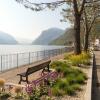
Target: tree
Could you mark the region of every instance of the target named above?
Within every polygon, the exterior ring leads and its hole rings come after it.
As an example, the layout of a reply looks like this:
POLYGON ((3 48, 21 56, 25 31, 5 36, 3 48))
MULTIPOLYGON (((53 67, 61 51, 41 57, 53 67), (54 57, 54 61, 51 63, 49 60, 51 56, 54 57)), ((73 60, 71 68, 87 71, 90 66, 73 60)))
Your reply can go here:
POLYGON ((87 53, 89 41, 89 37, 91 30, 92 29, 95 22, 98 17, 100 17, 100 3, 99 5, 100 1, 98 0, 94 2, 92 1, 86 4, 84 8, 83 14, 82 18, 83 16, 83 24, 85 32, 84 45, 84 51, 86 51, 87 53))
POLYGON ((74 33, 75 37, 75 51, 74 49, 75 53, 76 54, 80 54, 81 52, 81 48, 80 44, 81 46, 80 41, 80 27, 81 17, 83 13, 84 8, 86 1, 87 0, 64 0, 58 1, 47 3, 35 3, 29 0, 15 0, 18 2, 22 4, 27 8, 29 8, 34 11, 40 11, 46 8, 54 9, 57 8, 57 7, 62 5, 65 4, 67 5, 66 8, 69 4, 70 6, 70 10, 72 10, 72 16, 74 16, 74 25, 75 35, 74 33))
POLYGON ((92 31, 90 35, 91 42, 94 44, 96 38, 99 38, 100 40, 100 18, 97 18, 93 26, 91 31, 92 31))

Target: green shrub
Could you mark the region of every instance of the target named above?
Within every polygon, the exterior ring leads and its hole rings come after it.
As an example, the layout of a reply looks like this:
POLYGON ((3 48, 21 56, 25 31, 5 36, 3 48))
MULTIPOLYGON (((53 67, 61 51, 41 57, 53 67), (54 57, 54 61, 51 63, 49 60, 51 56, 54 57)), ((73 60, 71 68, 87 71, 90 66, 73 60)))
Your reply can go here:
POLYGON ((74 74, 69 74, 67 78, 66 76, 66 78, 70 85, 73 84, 75 84, 77 82, 74 74))
POLYGON ((77 76, 76 79, 77 83, 82 84, 84 83, 85 79, 83 74, 81 74, 77 76))
POLYGON ((54 61, 49 65, 53 68, 58 67, 66 66, 66 62, 60 61, 54 61))
POLYGON ((82 52, 81 55, 86 59, 90 59, 91 58, 91 54, 88 52, 82 52))
POLYGON ((66 77, 61 78, 57 79, 56 83, 55 84, 52 88, 56 89, 54 91, 58 92, 57 91, 57 89, 56 91, 57 88, 59 93, 56 95, 60 94, 58 95, 62 95, 66 94, 70 95, 74 94, 76 90, 81 90, 80 85, 81 87, 81 84, 85 83, 86 77, 86 76, 81 70, 69 67, 70 71, 67 73, 70 73, 66 75, 66 77))
POLYGON ((90 62, 91 54, 88 52, 83 52, 79 55, 76 55, 72 52, 68 53, 67 52, 64 56, 65 61, 66 60, 70 60, 68 61, 73 63, 71 64, 76 66, 80 64, 84 64, 85 65, 90 64, 90 62))
POLYGON ((72 52, 68 52, 70 53, 66 53, 64 56, 64 59, 67 60, 71 57, 70 56, 74 55, 74 53, 72 52))
POLYGON ((76 68, 71 68, 73 67, 69 68, 66 68, 66 70, 64 70, 63 75, 64 73, 64 77, 67 77, 71 75, 69 74, 73 74, 75 76, 79 75, 80 73, 84 73, 82 71, 76 68))
POLYGON ((75 92, 74 88, 70 85, 66 87, 65 86, 64 90, 66 94, 71 95, 75 94, 75 92))
POLYGON ((75 90, 81 90, 81 88, 80 84, 76 83, 78 84, 74 84, 70 86, 75 90))
POLYGON ((53 90, 53 95, 54 95, 58 96, 57 95, 61 96, 66 94, 71 95, 73 95, 74 94, 76 90, 81 90, 81 88, 79 84, 78 83, 74 84, 76 83, 71 84, 67 82, 69 81, 64 79, 64 81, 60 80, 54 87, 52 90, 53 90))
POLYGON ((63 72, 65 70, 66 70, 67 67, 70 67, 66 62, 62 61, 55 61, 51 63, 50 66, 50 67, 55 69, 58 73, 63 72))
POLYGON ((80 55, 72 55, 73 56, 70 56, 69 60, 73 63, 71 64, 77 66, 82 63, 82 57, 81 59, 80 55))
POLYGON ((86 81, 88 78, 85 73, 82 73, 82 75, 86 81))
POLYGON ((78 74, 77 72, 77 74, 73 72, 74 73, 69 74, 68 77, 66 77, 70 84, 79 83, 79 84, 83 84, 87 78, 85 74, 84 73, 80 73, 78 74))
POLYGON ((90 64, 90 60, 91 56, 89 52, 85 53, 87 52, 82 52, 80 56, 81 56, 82 61, 82 65, 83 64, 87 65, 90 64))
POLYGON ((72 88, 71 86, 66 79, 59 79, 55 85, 52 89, 52 91, 53 95, 58 96, 62 96, 66 94, 71 95, 75 93, 73 86, 72 88))
POLYGON ((63 76, 66 77, 71 73, 73 73, 71 66, 70 68, 67 67, 63 72, 63 76))
POLYGON ((90 65, 90 59, 83 59, 82 64, 86 65, 90 65))
POLYGON ((79 55, 72 55, 69 57, 69 61, 73 63, 71 64, 77 66, 81 64, 87 65, 90 64, 90 57, 91 59, 90 53, 83 52, 79 55))
POLYGON ((69 83, 66 79, 67 78, 63 78, 58 81, 58 85, 60 89, 63 89, 70 84, 69 83))
POLYGON ((62 96, 66 93, 61 89, 58 88, 60 87, 55 86, 57 87, 53 87, 52 90, 52 94, 55 96, 62 96))
POLYGON ((58 73, 62 72, 62 68, 60 67, 56 67, 56 70, 58 73))
MULTIPOLYGON (((61 73, 63 73, 63 77, 60 78, 56 80, 55 84, 53 84, 51 88, 52 88, 52 92, 54 96, 62 96, 66 94, 71 95, 73 95, 77 90, 81 90, 81 84, 85 83, 85 81, 87 78, 85 74, 79 69, 78 68, 74 68, 68 65, 66 62, 62 61, 56 61, 52 63, 51 66, 53 68, 60 74, 61 73)), ((82 59, 82 56, 78 55, 76 56, 79 57, 78 60, 81 56, 82 59)), ((73 55, 75 58, 77 57, 73 55)))

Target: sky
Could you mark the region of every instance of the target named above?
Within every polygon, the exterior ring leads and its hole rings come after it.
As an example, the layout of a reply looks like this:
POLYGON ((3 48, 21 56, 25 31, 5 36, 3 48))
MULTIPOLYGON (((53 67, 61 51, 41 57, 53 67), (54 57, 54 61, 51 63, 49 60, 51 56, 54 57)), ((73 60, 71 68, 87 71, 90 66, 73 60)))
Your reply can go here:
MULTIPOLYGON (((35 39, 40 35, 42 31, 47 29, 49 28, 58 27, 56 28, 67 29, 65 28, 70 27, 70 23, 69 22, 65 23, 60 22, 60 19, 62 19, 62 16, 60 15, 61 9, 61 7, 57 9, 54 11, 49 10, 47 9, 43 11, 37 12, 33 12, 32 10, 28 9, 26 9, 23 5, 18 3, 14 0, 0 0, 0 31, 6 32, 7 33, 11 35, 16 38, 26 39, 31 41, 35 39)), ((49 3, 52 0, 48 0, 49 3)))

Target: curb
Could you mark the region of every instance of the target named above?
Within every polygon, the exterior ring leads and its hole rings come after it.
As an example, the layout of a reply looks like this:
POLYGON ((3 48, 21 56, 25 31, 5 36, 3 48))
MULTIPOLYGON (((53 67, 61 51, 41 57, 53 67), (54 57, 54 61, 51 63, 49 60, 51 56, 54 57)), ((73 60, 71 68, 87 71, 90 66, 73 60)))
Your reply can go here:
POLYGON ((93 74, 94 60, 95 55, 93 53, 92 55, 92 59, 90 60, 91 64, 90 69, 89 67, 88 78, 87 82, 86 91, 84 97, 84 99, 82 100, 91 100, 92 98, 92 84, 93 74))

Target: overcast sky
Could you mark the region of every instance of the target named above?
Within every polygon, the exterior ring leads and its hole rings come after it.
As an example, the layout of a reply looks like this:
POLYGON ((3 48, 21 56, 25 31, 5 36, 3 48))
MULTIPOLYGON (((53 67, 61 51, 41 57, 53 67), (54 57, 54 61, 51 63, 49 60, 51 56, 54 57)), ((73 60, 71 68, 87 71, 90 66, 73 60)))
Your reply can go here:
MULTIPOLYGON (((68 23, 62 23, 61 24, 60 19, 62 19, 62 16, 60 14, 61 8, 57 9, 54 11, 47 10, 39 12, 34 12, 29 9, 26 9, 23 5, 19 4, 14 0, 0 0, 0 31, 2 31, 10 34, 15 37, 19 38, 23 38, 33 40, 40 35, 41 31, 42 31, 49 28, 56 27, 64 29, 70 26, 70 24, 68 23)), ((48 0, 48 2, 50 1, 52 0, 48 0)))

